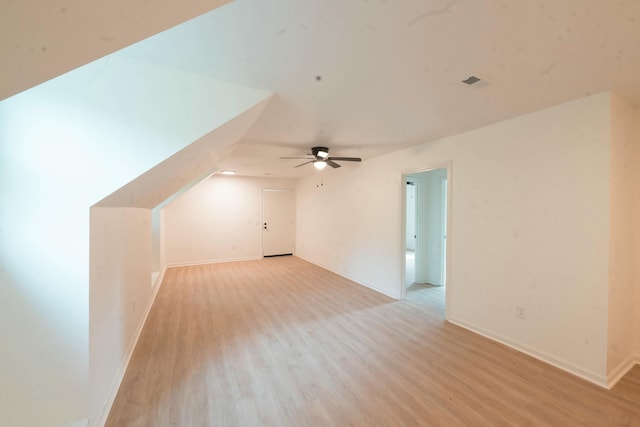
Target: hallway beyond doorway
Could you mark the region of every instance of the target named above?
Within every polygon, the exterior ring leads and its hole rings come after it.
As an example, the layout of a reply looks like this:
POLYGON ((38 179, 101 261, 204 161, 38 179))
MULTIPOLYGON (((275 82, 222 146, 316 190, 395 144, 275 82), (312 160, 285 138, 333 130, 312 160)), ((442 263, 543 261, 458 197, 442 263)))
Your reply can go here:
POLYGON ((405 255, 406 262, 405 267, 406 272, 405 277, 405 285, 408 289, 415 281, 415 251, 411 250, 406 250, 405 255))
POLYGON ((445 312, 445 286, 439 286, 423 283, 415 283, 415 251, 406 250, 406 290, 405 299, 409 301, 414 301, 423 304, 431 310, 433 315, 440 315, 444 320, 445 312))

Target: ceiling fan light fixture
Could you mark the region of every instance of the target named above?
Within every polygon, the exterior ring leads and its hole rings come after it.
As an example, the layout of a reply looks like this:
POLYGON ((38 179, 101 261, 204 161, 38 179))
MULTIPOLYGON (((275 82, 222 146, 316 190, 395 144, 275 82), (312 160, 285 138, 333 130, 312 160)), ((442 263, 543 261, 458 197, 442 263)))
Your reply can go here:
POLYGON ((322 160, 317 160, 313 162, 314 167, 319 170, 321 170, 325 168, 327 164, 326 161, 322 160))
POLYGON ((325 147, 321 147, 312 147, 311 151, 312 152, 304 156, 290 157, 280 157, 280 159, 295 159, 306 160, 303 162, 293 167, 298 168, 313 163, 314 167, 319 170, 323 169, 328 165, 335 169, 341 167, 341 165, 335 161, 361 162, 362 159, 358 157, 341 157, 329 156, 329 148, 325 147))

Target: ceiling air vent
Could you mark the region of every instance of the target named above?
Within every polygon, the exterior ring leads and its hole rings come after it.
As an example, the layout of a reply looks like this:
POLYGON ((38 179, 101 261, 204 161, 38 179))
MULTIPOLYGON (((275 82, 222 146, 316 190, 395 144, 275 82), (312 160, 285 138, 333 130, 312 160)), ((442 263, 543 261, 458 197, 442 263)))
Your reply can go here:
POLYGON ((462 80, 462 83, 464 83, 468 85, 472 85, 480 81, 481 79, 475 76, 472 75, 470 76, 464 80, 462 80))

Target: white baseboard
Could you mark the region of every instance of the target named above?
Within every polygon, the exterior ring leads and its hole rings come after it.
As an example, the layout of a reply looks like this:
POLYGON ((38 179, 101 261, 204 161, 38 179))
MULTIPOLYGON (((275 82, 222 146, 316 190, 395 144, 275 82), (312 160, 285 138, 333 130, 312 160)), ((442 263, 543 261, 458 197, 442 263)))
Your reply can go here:
POLYGON ((522 344, 485 330, 476 327, 458 319, 452 318, 447 320, 456 325, 514 349, 527 355, 565 371, 599 386, 604 388, 608 388, 607 377, 597 374, 576 366, 568 362, 538 350, 534 349, 522 344))
POLYGON ((145 321, 152 304, 158 291, 159 285, 163 282, 167 267, 163 267, 160 272, 154 273, 152 277, 152 286, 155 290, 152 296, 151 305, 147 308, 147 312, 145 314, 145 321))
POLYGON ((151 286, 154 287, 158 281, 158 277, 162 275, 161 272, 153 272, 151 275, 151 286))
POLYGON ((385 291, 380 289, 373 285, 363 282, 356 278, 348 274, 331 268, 327 266, 297 254, 293 254, 297 257, 301 259, 324 269, 330 271, 351 281, 359 285, 366 287, 391 298, 397 300, 400 298, 396 295, 393 295, 385 291))
POLYGON ((636 364, 640 365, 640 354, 630 356, 622 362, 614 369, 607 375, 607 388, 612 389, 617 382, 627 374, 636 364))
POLYGON ((222 263, 229 262, 246 261, 262 259, 262 256, 252 256, 250 257, 229 258, 223 259, 218 259, 195 261, 190 261, 179 263, 169 263, 166 267, 184 267, 201 265, 208 264, 222 263))
POLYGON ((151 297, 143 315, 128 349, 127 350, 125 358, 113 383, 108 394, 101 411, 95 420, 88 420, 88 423, 83 426, 78 425, 77 427, 82 427, 86 426, 95 427, 103 427, 106 423, 110 411, 125 375, 132 356, 152 307, 162 283, 166 271, 166 267, 160 270, 162 271, 156 276, 151 297))

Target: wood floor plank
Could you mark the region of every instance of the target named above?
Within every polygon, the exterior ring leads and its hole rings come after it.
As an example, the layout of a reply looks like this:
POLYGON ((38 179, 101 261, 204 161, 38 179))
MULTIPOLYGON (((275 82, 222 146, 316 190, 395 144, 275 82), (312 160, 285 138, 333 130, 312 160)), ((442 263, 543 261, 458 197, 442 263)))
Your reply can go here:
POLYGON ((406 301, 396 301, 297 258, 285 257, 177 268, 168 270, 107 421, 107 427, 178 426, 631 426, 640 426, 640 367, 635 368, 610 392, 509 348, 444 321, 444 288, 415 285, 408 290, 406 301))

